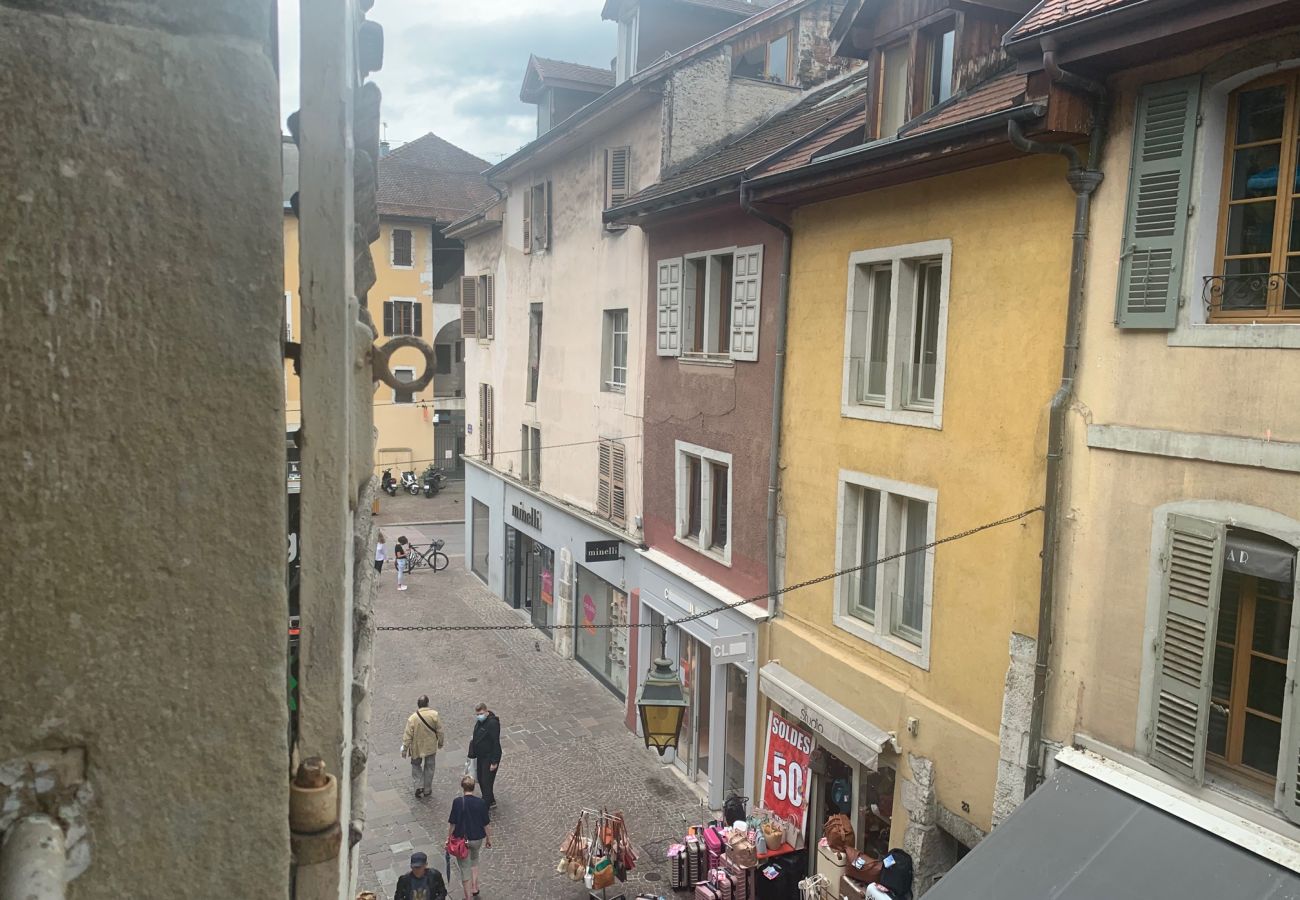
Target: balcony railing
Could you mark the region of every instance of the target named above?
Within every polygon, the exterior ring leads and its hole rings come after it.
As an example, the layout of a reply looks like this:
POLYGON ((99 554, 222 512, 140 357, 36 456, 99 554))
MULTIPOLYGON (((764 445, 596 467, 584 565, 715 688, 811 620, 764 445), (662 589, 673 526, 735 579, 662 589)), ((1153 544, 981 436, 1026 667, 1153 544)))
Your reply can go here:
POLYGON ((1280 311, 1300 313, 1300 272, 1264 272, 1217 275, 1204 277, 1203 298, 1207 312, 1212 313, 1256 312, 1267 313, 1271 307, 1280 311), (1281 296, 1276 300, 1272 299, 1277 295, 1281 296))

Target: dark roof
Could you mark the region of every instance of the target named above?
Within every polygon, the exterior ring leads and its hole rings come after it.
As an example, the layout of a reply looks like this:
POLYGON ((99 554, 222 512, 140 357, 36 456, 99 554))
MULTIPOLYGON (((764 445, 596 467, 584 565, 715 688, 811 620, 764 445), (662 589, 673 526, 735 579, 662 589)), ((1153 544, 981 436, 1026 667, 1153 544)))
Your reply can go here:
POLYGON ((378 200, 380 213, 384 215, 431 219, 441 222, 451 222, 496 195, 481 173, 489 167, 487 162, 430 133, 383 155, 379 162, 378 200))
POLYGON ((1028 76, 1014 72, 1007 72, 994 76, 957 94, 920 117, 905 124, 898 133, 901 138, 945 127, 1017 106, 1025 100, 1028 76))
MULTIPOLYGON (((773 5, 778 0, 754 0, 750 3, 745 0, 675 0, 688 5, 737 14, 743 16, 749 16, 762 9, 773 5)), ((602 18, 608 20, 618 18, 618 7, 623 4, 619 0, 606 0, 602 10, 602 18)))
POLYGON ((1042 0, 1004 36, 1004 42, 1011 42, 1070 23, 1145 1, 1146 0, 1042 0))
POLYGON ((862 66, 846 77, 811 91, 795 105, 777 113, 750 131, 732 138, 719 150, 678 167, 657 183, 646 188, 631 197, 620 208, 635 207, 676 193, 731 177, 738 182, 745 169, 764 160, 796 141, 863 107, 868 68, 862 66))
POLYGON ((551 79, 586 84, 605 89, 613 88, 615 81, 615 74, 613 70, 564 61, 534 56, 530 57, 530 65, 534 66, 541 80, 551 79))

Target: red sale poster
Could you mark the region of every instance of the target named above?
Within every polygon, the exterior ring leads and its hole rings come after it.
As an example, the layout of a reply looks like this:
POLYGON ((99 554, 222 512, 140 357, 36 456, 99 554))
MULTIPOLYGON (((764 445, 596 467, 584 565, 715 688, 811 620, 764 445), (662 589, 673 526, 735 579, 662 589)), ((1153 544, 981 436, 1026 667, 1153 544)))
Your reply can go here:
POLYGON ((801 833, 805 831, 810 780, 809 762, 813 747, 813 737, 796 727, 774 712, 770 712, 767 732, 762 799, 762 806, 787 820, 795 823, 801 833))

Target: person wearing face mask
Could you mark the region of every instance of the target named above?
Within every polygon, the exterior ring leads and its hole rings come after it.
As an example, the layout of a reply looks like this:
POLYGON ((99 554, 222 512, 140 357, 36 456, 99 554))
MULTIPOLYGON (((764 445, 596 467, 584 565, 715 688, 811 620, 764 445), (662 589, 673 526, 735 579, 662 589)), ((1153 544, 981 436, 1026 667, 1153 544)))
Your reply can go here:
POLYGON ((485 703, 479 702, 475 708, 476 720, 468 753, 470 759, 475 760, 477 777, 484 803, 490 808, 496 804, 494 785, 502 754, 500 739, 500 722, 496 714, 489 709, 485 703))

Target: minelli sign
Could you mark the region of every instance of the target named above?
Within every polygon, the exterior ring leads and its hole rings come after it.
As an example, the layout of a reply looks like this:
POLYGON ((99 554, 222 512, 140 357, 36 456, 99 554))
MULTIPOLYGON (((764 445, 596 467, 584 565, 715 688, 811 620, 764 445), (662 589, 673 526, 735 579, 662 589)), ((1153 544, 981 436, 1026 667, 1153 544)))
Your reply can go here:
POLYGON ((536 529, 541 530, 541 515, 539 510, 533 506, 526 509, 520 504, 514 504, 511 510, 514 519, 536 529))

